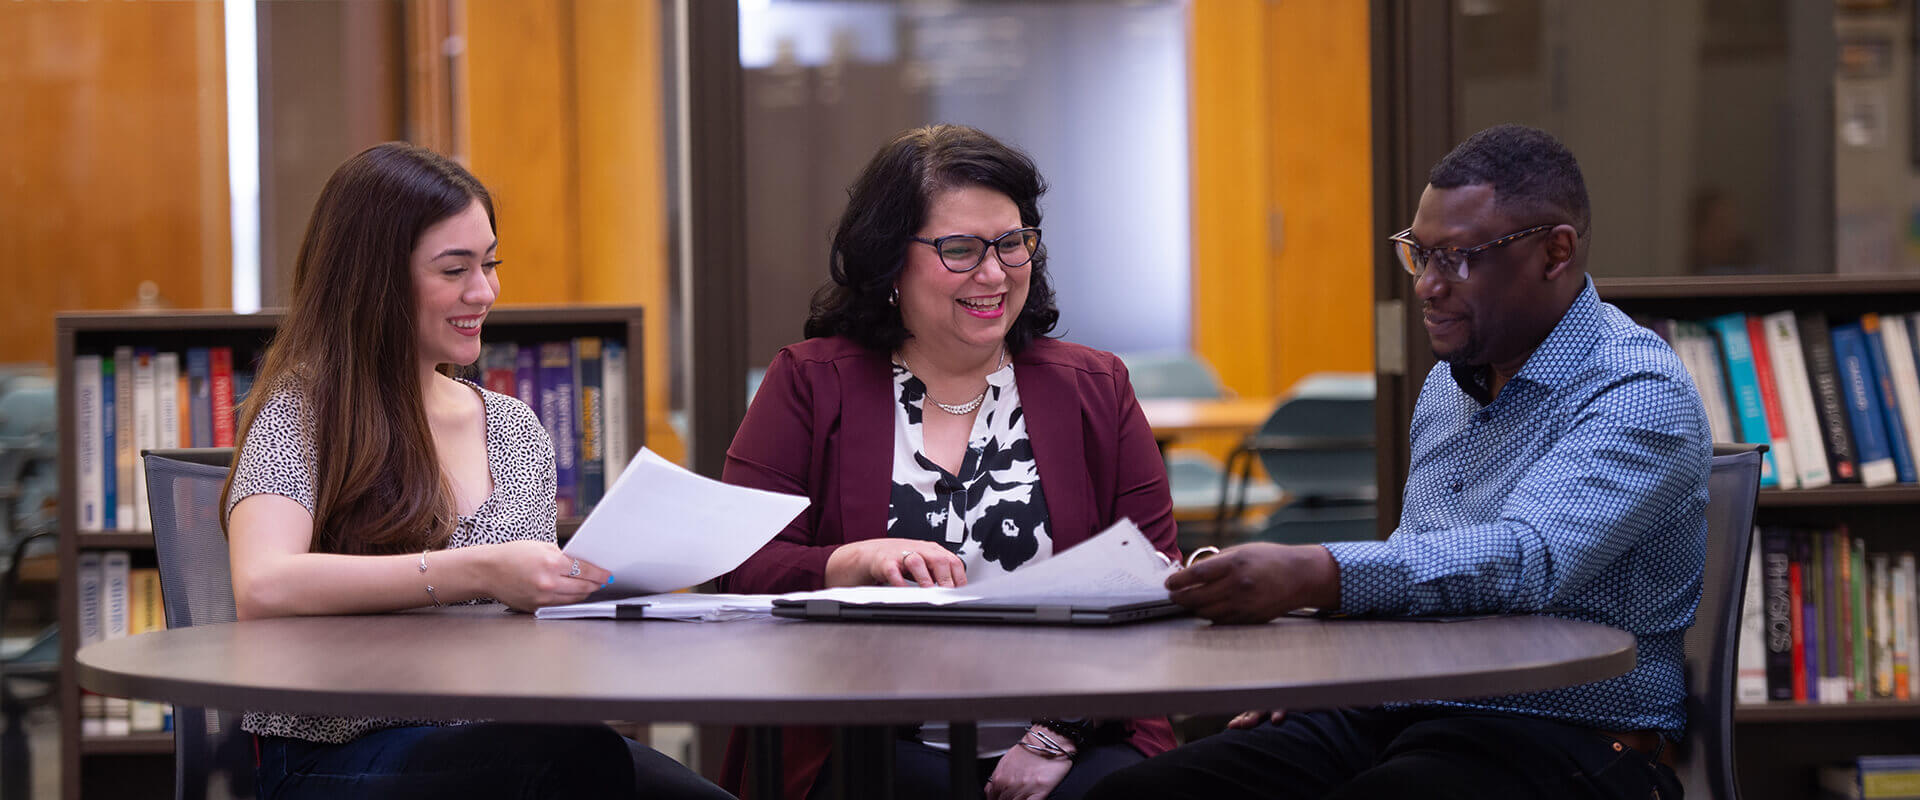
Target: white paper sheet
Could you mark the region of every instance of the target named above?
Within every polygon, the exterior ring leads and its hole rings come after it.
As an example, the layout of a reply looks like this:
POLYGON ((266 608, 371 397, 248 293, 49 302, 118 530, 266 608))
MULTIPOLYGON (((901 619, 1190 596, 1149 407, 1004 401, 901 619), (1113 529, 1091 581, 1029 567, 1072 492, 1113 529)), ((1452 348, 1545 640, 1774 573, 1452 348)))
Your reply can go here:
POLYGON ((691 473, 644 447, 608 490, 565 547, 567 554, 604 567, 614 575, 614 583, 589 600, 666 592, 696 585, 732 570, 767 543, 810 504, 808 498, 734 486, 691 473))

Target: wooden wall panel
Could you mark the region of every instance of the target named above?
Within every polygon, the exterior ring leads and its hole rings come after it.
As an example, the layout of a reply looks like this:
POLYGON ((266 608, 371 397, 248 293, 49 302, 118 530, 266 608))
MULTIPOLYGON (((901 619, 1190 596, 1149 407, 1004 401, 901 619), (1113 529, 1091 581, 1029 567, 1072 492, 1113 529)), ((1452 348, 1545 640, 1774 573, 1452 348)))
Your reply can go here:
POLYGON ((1219 0, 1191 5, 1193 240, 1193 349, 1214 364, 1226 385, 1245 395, 1277 394, 1307 373, 1325 370, 1372 370, 1370 114, 1367 6, 1347 0, 1219 0))
POLYGON ((52 314, 57 310, 133 308, 141 280, 154 280, 163 300, 177 307, 227 307, 231 300, 221 7, 211 3, 0 3, 0 120, 0 204, 0 251, 6 254, 0 303, 0 362, 54 360, 52 314))

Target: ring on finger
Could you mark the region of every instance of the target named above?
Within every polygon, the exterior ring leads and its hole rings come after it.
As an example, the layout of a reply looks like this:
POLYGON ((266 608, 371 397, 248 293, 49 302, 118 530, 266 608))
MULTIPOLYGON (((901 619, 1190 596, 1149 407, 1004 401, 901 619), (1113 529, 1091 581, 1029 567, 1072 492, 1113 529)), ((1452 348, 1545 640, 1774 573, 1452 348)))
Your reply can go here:
POLYGON ((903 572, 907 570, 907 559, 915 554, 914 551, 908 550, 903 550, 899 556, 900 567, 903 572))
POLYGON ((566 577, 579 577, 581 573, 581 562, 577 559, 573 559, 571 563, 571 568, 566 577))

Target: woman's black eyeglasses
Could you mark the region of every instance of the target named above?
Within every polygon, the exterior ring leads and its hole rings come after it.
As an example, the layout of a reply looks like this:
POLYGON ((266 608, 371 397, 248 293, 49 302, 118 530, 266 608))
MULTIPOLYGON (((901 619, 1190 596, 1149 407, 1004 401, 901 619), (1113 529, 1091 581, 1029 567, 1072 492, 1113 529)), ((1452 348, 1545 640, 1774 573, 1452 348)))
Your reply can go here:
POLYGON ((913 241, 932 246, 939 256, 944 267, 951 272, 964 273, 973 270, 983 262, 990 248, 1004 267, 1013 268, 1027 265, 1037 251, 1041 238, 1041 230, 1037 228, 1020 228, 1005 233, 991 240, 969 234, 956 234, 930 239, 914 236, 913 241))

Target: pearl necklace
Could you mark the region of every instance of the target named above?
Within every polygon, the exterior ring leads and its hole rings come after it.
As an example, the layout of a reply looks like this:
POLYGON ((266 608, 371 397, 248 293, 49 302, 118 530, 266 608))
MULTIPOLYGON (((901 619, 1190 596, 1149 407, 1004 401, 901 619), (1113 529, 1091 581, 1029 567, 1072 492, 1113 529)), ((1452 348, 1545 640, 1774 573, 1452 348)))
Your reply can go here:
MULTIPOLYGON (((926 400, 932 403, 942 411, 954 416, 963 416, 971 413, 981 406, 990 385, 970 400, 961 404, 948 404, 940 402, 932 397, 929 389, 925 395, 926 400)), ((1006 364, 1006 352, 1003 348, 994 371, 996 372, 1006 364)), ((900 360, 902 365, 912 374, 914 371, 902 352, 900 360)))

